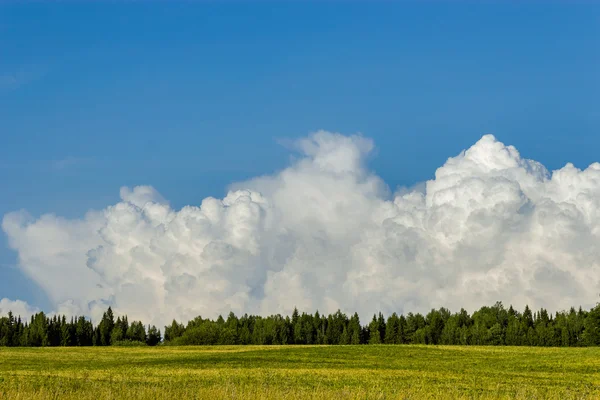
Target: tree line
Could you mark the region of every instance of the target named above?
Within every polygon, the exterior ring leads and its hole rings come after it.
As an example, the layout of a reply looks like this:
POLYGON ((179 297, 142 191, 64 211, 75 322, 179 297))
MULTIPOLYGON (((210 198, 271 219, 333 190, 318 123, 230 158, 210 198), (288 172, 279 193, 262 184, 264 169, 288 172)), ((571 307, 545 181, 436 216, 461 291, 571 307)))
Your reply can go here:
POLYGON ((126 346, 143 345, 155 346, 161 342, 161 332, 154 326, 145 327, 140 321, 128 322, 127 316, 119 317, 115 320, 113 310, 109 307, 96 327, 91 321, 82 316, 68 319, 64 316, 55 315, 50 317, 41 312, 31 316, 30 321, 23 321, 20 316, 15 318, 11 311, 4 317, 0 318, 0 346, 97 346, 120 345, 126 346))
POLYGON ((140 321, 128 322, 127 316, 115 318, 110 306, 96 326, 84 317, 68 319, 64 316, 47 316, 42 312, 36 314, 28 321, 23 322, 20 317, 15 318, 12 313, 0 319, 0 346, 97 346, 120 345, 272 345, 317 344, 337 345, 360 344, 505 345, 518 346, 600 346, 600 304, 588 311, 572 308, 568 311, 557 312, 553 315, 543 308, 533 313, 527 305, 522 313, 510 306, 507 310, 500 301, 492 306, 484 306, 471 315, 463 309, 453 314, 447 308, 433 309, 425 315, 409 313, 405 316, 394 313, 386 318, 382 313, 375 314, 368 324, 362 325, 357 312, 349 317, 340 311, 328 315, 300 313, 295 309, 291 316, 273 315, 266 317, 250 315, 237 316, 231 312, 226 319, 221 316, 214 320, 197 317, 186 324, 174 321, 164 328, 164 338, 155 326, 146 326, 140 321))

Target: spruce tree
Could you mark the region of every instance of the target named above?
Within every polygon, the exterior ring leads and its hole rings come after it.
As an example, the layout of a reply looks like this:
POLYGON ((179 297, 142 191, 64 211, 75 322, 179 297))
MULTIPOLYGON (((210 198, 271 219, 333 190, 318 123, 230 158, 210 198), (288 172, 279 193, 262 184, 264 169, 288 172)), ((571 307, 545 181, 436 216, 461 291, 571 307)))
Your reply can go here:
POLYGON ((379 322, 376 315, 374 315, 372 320, 370 324, 369 325, 369 344, 381 344, 380 327, 379 322))

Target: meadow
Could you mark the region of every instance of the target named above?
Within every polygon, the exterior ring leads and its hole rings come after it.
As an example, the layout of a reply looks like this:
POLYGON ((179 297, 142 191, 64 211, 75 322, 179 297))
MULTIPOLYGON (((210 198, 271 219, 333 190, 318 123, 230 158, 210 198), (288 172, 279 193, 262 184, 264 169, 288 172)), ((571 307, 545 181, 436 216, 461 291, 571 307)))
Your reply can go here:
POLYGON ((456 346, 382 345, 365 346, 297 346, 133 347, 0 348, 0 399, 173 399, 196 398, 225 399, 255 398, 264 399, 437 399, 445 398, 504 399, 569 399, 600 398, 600 348, 474 347, 456 346))

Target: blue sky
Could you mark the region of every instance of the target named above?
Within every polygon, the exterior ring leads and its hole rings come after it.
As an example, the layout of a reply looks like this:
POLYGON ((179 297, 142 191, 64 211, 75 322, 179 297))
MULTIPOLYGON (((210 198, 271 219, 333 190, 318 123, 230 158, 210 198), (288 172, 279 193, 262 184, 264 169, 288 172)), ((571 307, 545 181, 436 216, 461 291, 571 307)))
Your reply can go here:
MULTIPOLYGON (((374 139, 378 150, 370 165, 392 188, 430 179, 438 166, 488 132, 517 147, 525 157, 538 160, 552 170, 570 162, 581 168, 600 158, 600 6, 534 3, 522 5, 396 2, 367 3, 315 2, 256 3, 206 2, 171 4, 157 2, 72 4, 39 2, 30 4, 0 3, 0 215, 24 208, 35 216, 48 212, 72 218, 117 202, 121 185, 154 185, 176 208, 199 203, 205 196, 223 196, 228 184, 285 167, 291 154, 280 142, 321 128, 348 134, 359 132, 374 139)), ((19 298, 43 307, 46 298, 15 266, 16 256, 0 238, 0 297, 19 298)))

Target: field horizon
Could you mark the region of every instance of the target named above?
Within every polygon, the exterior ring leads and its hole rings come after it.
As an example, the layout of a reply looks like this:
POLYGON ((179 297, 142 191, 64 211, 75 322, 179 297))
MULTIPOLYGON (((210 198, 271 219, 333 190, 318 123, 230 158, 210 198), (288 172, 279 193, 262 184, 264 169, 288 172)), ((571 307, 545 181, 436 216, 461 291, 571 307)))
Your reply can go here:
POLYGON ((272 346, 208 346, 106 347, 0 348, 0 398, 21 399, 154 399, 179 398, 344 399, 428 399, 456 398, 493 399, 528 398, 574 399, 597 398, 600 394, 600 348, 565 348, 407 345, 286 345, 272 346))

